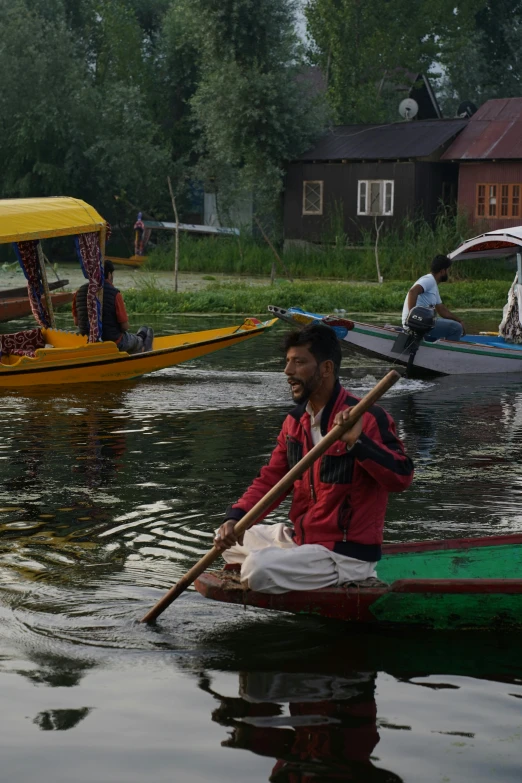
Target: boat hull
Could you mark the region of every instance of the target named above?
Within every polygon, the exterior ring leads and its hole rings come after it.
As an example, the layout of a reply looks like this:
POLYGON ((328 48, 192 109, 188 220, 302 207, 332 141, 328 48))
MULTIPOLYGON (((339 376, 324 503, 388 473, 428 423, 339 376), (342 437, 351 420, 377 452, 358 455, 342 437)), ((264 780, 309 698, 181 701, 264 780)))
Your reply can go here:
MULTIPOLYGON (((473 343, 441 340, 434 343, 422 341, 415 356, 413 369, 436 375, 460 375, 522 372, 522 352, 516 349, 492 347, 473 343)), ((404 366, 408 365, 408 354, 396 354, 393 350, 398 333, 392 329, 354 322, 354 328, 343 337, 343 342, 360 354, 382 359, 404 366)))
POLYGON ((445 630, 481 630, 522 629, 522 534, 508 536, 384 546, 384 557, 378 569, 380 578, 393 578, 390 584, 374 587, 345 586, 313 591, 292 592, 275 595, 240 590, 220 574, 204 573, 195 583, 196 589, 207 598, 219 601, 299 614, 310 614, 357 624, 388 627, 405 626, 445 630), (514 575, 518 578, 509 578, 505 574, 514 575))
POLYGON ((0 364, 0 388, 15 388, 19 387, 97 382, 125 381, 193 359, 251 339, 261 334, 273 325, 275 320, 260 323, 247 320, 240 326, 154 338, 153 351, 132 355, 119 351, 115 343, 111 342, 87 344, 85 337, 57 330, 44 330, 45 340, 54 347, 36 350, 36 357, 2 357, 0 364), (9 360, 13 364, 4 364, 9 360))
MULTIPOLYGON (((27 285, 20 287, 0 290, 0 300, 7 299, 14 299, 28 298, 27 285)), ((50 291, 65 287, 69 283, 69 279, 63 279, 59 280, 48 282, 48 287, 50 291)))
MULTIPOLYGON (((4 299, 0 299, 0 322, 6 322, 19 319, 32 314, 31 307, 28 297, 18 298, 8 297, 4 299)), ((51 295, 52 303, 54 308, 70 303, 73 299, 75 293, 69 292, 62 292, 51 295)))
POLYGON ((105 256, 105 260, 111 260, 114 264, 121 265, 136 268, 143 266, 147 259, 147 256, 132 256, 128 258, 123 257, 105 256))
MULTIPOLYGON (((461 341, 438 340, 434 342, 421 341, 411 367, 411 374, 446 375, 458 375, 522 373, 522 350, 515 346, 510 347, 502 345, 499 338, 491 338, 486 345, 487 338, 478 335, 468 337, 461 341)), ((373 325, 334 317, 333 321, 335 330, 343 344, 361 355, 377 358, 401 366, 408 366, 409 350, 401 352, 396 348, 397 339, 401 333, 393 327, 373 325), (342 323, 347 325, 344 329, 342 323)), ((302 311, 297 308, 286 309, 270 306, 269 311, 280 319, 301 327, 307 323, 321 322, 332 326, 332 318, 302 311)))

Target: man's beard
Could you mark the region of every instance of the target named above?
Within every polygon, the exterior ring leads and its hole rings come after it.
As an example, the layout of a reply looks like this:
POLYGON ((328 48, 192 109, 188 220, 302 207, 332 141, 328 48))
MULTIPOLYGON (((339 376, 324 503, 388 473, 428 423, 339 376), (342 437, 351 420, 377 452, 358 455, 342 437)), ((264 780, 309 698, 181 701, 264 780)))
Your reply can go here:
POLYGON ((301 381, 295 378, 289 378, 289 382, 291 381, 299 383, 301 386, 300 392, 297 397, 291 389, 292 398, 297 404, 301 404, 307 401, 313 392, 317 389, 320 384, 321 378, 319 368, 317 368, 313 376, 306 381, 301 381))

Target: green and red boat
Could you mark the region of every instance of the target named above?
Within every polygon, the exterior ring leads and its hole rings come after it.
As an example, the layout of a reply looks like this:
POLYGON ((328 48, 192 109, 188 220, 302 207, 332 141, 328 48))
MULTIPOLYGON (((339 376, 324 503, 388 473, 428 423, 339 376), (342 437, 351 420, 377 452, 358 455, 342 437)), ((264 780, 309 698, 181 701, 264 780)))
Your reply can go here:
POLYGON ((429 628, 439 630, 499 630, 522 629, 522 533, 501 536, 389 544, 383 546, 383 557, 378 566, 378 574, 383 583, 366 586, 356 584, 313 591, 297 591, 274 595, 245 590, 228 577, 238 567, 228 566, 220 573, 207 572, 195 581, 196 590, 206 597, 218 601, 299 614, 312 614, 356 624, 380 626, 403 626, 429 628))

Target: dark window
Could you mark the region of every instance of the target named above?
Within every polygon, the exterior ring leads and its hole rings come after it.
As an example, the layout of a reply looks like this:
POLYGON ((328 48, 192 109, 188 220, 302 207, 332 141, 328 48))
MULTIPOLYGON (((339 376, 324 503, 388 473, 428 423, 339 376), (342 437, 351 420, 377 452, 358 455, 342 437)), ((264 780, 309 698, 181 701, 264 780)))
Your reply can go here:
POLYGON ((303 181, 303 215, 322 215, 323 211, 323 181, 303 181))

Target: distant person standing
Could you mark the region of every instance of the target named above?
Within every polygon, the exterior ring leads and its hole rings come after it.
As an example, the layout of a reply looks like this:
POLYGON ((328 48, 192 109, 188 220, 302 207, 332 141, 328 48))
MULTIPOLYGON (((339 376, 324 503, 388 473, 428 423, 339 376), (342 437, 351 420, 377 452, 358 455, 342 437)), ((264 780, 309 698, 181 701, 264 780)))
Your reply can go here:
MULTIPOLYGON (((112 341, 117 344, 119 351, 124 351, 130 354, 139 353, 152 350, 153 330, 144 326, 139 329, 137 335, 128 331, 130 326, 122 294, 113 284, 114 266, 111 261, 106 260, 104 266, 103 306, 102 315, 102 341, 112 341)), ((82 335, 89 335, 89 324, 87 304, 88 282, 75 293, 72 305, 72 313, 75 324, 82 335)))
POLYGON ((465 333, 464 323, 447 308, 443 305, 437 285, 448 281, 448 270, 453 262, 445 255, 436 255, 431 264, 431 272, 419 278, 409 291, 405 298, 402 315, 402 322, 404 327, 411 309, 417 306, 427 307, 435 310, 438 316, 432 329, 425 335, 424 339, 433 342, 439 339, 458 341, 465 333))

